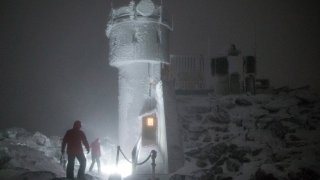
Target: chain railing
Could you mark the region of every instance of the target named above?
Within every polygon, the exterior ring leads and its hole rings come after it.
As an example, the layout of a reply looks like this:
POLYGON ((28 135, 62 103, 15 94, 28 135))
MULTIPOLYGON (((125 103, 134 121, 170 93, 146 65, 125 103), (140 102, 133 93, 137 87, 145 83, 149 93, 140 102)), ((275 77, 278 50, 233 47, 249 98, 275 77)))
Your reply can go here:
POLYGON ((151 157, 152 161, 151 165, 152 167, 152 180, 156 180, 155 175, 155 167, 156 165, 155 160, 157 156, 157 151, 153 150, 152 150, 148 156, 144 161, 140 162, 137 161, 137 143, 135 147, 133 148, 132 155, 132 160, 129 159, 124 153, 120 147, 121 146, 117 146, 117 150, 116 165, 118 168, 119 158, 120 153, 121 153, 125 160, 132 164, 133 170, 135 170, 136 166, 142 165, 145 164, 151 157))

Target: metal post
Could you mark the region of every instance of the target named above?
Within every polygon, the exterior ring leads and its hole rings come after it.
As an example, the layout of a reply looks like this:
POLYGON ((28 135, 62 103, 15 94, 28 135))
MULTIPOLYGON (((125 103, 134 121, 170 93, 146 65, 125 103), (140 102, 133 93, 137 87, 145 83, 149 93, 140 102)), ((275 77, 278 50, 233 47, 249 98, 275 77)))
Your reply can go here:
POLYGON ((152 170, 152 180, 156 180, 155 175, 155 169, 156 165, 155 161, 157 154, 158 153, 154 150, 152 150, 151 152, 152 164, 151 162, 152 170))
POLYGON ((117 146, 117 150, 116 161, 116 167, 118 167, 119 158, 120 146, 117 146))
POLYGON ((136 144, 132 151, 132 155, 131 153, 132 159, 132 172, 134 173, 135 170, 137 165, 137 144, 136 144))

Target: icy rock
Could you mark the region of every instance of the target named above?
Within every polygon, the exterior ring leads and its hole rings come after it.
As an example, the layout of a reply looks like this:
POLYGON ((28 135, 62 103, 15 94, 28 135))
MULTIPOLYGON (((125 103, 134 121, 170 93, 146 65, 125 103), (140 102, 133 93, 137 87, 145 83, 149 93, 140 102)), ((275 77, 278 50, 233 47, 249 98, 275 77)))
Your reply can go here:
POLYGON ((40 132, 36 132, 33 136, 33 138, 32 136, 33 140, 37 143, 36 144, 43 146, 50 146, 50 139, 41 133, 40 132))
POLYGON ((23 136, 28 136, 29 134, 25 129, 21 128, 10 128, 6 130, 5 134, 6 134, 8 138, 17 138, 23 136))
POLYGON ((57 176, 53 173, 48 171, 36 171, 34 172, 31 171, 24 173, 12 179, 19 180, 51 180, 57 176))
POLYGON ((282 97, 284 98, 279 98, 274 100, 263 106, 263 107, 271 112, 277 112, 281 109, 286 109, 292 106, 294 106, 298 104, 299 102, 299 100, 295 98, 286 98, 282 97))
POLYGON ((10 155, 9 157, 9 152, 7 147, 0 147, 0 169, 2 169, 11 159, 10 155))

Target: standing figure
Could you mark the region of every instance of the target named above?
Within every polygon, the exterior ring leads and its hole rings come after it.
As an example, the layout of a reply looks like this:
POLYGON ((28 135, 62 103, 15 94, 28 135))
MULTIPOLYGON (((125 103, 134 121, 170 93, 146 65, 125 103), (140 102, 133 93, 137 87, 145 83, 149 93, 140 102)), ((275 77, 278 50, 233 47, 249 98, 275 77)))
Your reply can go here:
POLYGON ((79 179, 84 179, 84 174, 86 166, 86 159, 84 153, 83 154, 82 144, 84 145, 88 153, 90 152, 89 145, 86 136, 83 131, 80 130, 81 126, 81 122, 77 120, 77 121, 74 122, 73 128, 67 131, 63 139, 61 149, 61 153, 64 154, 66 145, 67 147, 68 162, 67 167, 67 178, 72 179, 74 179, 74 166, 75 158, 77 158, 80 164, 77 177, 79 179))
POLYGON ((90 165, 89 171, 93 171, 92 170, 94 166, 95 162, 97 162, 98 169, 98 173, 102 172, 101 171, 100 166, 100 158, 101 154, 100 145, 100 141, 98 137, 96 140, 92 142, 90 146, 91 146, 91 150, 92 160, 91 167, 90 165))

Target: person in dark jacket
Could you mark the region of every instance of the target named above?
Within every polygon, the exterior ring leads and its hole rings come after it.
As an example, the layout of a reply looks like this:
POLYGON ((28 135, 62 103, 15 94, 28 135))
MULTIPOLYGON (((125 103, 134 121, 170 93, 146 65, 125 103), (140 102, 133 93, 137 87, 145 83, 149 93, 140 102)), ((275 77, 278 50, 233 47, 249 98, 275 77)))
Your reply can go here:
POLYGON ((98 173, 102 172, 100 170, 100 158, 101 154, 100 145, 100 141, 98 137, 97 139, 94 139, 96 140, 92 142, 90 146, 91 148, 92 161, 91 165, 89 169, 89 171, 93 171, 92 170, 94 166, 95 162, 97 162, 98 169, 98 173))
POLYGON ((81 122, 77 120, 78 121, 75 121, 72 129, 68 130, 64 136, 62 143, 61 149, 61 153, 64 154, 66 145, 67 147, 68 162, 67 167, 67 178, 72 179, 74 179, 74 166, 75 158, 77 158, 80 164, 77 177, 79 178, 77 179, 84 179, 84 174, 86 166, 86 159, 84 153, 83 154, 82 143, 84 146, 89 154, 90 150, 88 142, 86 137, 83 131, 80 130, 81 126, 81 122))

